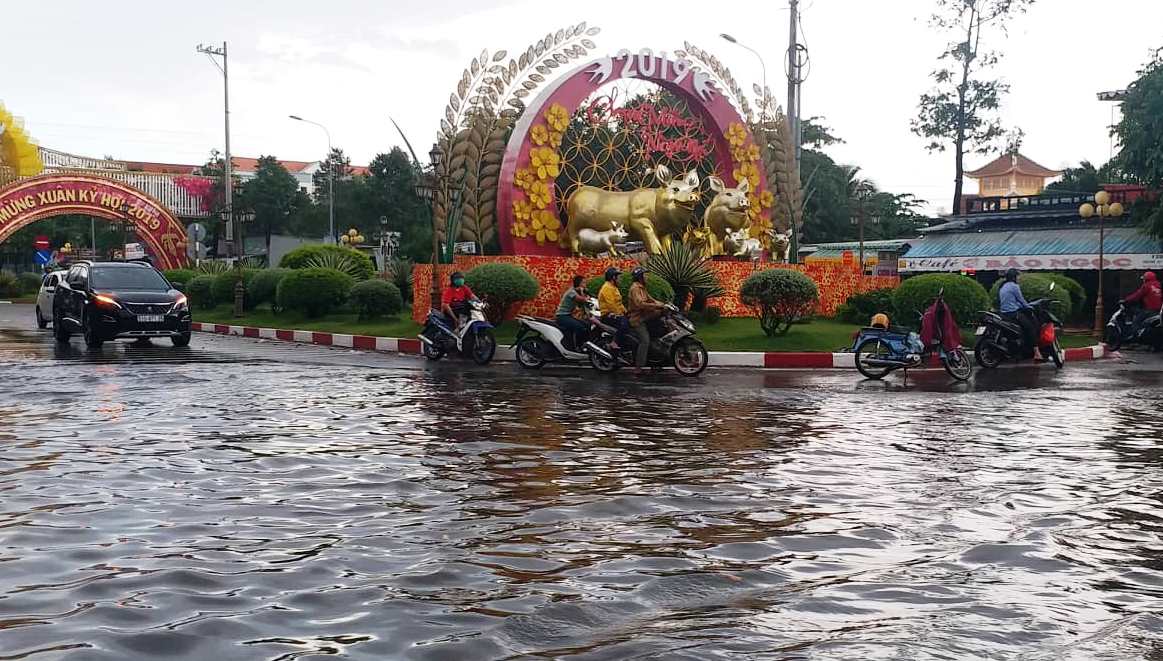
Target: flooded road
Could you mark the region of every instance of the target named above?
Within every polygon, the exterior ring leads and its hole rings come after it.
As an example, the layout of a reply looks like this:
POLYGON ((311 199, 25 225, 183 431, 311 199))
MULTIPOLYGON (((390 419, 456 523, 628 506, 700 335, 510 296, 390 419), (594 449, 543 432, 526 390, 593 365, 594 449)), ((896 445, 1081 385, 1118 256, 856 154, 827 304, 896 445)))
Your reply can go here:
POLYGON ((372 659, 1163 659, 1163 389, 1163 374, 1145 364, 1068 365, 1065 371, 997 371, 954 393, 942 371, 884 384, 860 383, 854 373, 811 375, 723 370, 693 381, 663 374, 637 382, 575 369, 535 375, 506 364, 483 369, 337 350, 198 336, 189 350, 112 344, 91 353, 76 340, 64 350, 10 317, 0 317, 0 659, 300 659, 329 657, 372 659))

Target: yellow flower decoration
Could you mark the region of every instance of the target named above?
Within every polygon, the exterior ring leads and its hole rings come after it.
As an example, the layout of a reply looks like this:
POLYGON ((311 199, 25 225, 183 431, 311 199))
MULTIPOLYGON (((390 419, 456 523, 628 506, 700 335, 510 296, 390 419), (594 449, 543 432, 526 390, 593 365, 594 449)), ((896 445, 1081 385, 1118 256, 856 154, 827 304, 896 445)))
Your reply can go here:
POLYGON ((761 206, 765 208, 772 208, 774 201, 774 196, 769 190, 765 190, 760 193, 759 199, 761 206))
POLYGON ((530 153, 531 163, 531 169, 535 171, 539 179, 543 179, 556 178, 559 174, 560 170, 559 168, 560 158, 554 150, 546 147, 532 149, 530 153))
POLYGON ((741 162, 736 168, 733 173, 736 180, 740 182, 746 179, 753 190, 758 188, 759 180, 758 171, 753 163, 747 162, 741 162))
POLYGON ((548 133, 548 138, 549 144, 554 150, 558 150, 560 148, 563 138, 563 133, 554 131, 548 133))
POLYGON ((532 223, 532 229, 539 244, 547 240, 556 241, 558 237, 558 231, 560 228, 560 223, 556 217, 550 212, 545 210, 541 210, 533 212, 532 223))
POLYGON ((534 144, 539 145, 545 145, 549 139, 549 132, 545 126, 546 125, 539 124, 532 126, 531 133, 531 138, 534 144))
POLYGON ((760 151, 757 145, 751 144, 744 149, 745 158, 738 160, 744 160, 753 162, 760 160, 760 151))
POLYGON ((515 222, 511 227, 511 234, 518 238, 526 238, 529 234, 529 229, 528 225, 522 222, 515 222))
POLYGON ((515 219, 519 222, 526 222, 531 219, 532 207, 528 201, 521 199, 514 199, 512 203, 514 212, 515 219))
POLYGON ((535 180, 535 178, 531 170, 527 168, 520 168, 515 171, 514 184, 523 190, 528 191, 535 180))
POLYGON ((544 210, 549 203, 550 197, 550 192, 547 183, 543 181, 534 181, 528 191, 530 201, 535 208, 544 210))
POLYGON ((746 142, 747 138, 747 134, 745 129, 741 123, 736 122, 729 125, 727 135, 728 140, 731 146, 737 148, 742 147, 746 142))
POLYGON ((559 132, 564 132, 568 126, 569 122, 569 114, 561 104, 553 103, 545 113, 545 117, 551 130, 559 132))
POLYGON ((44 168, 37 145, 25 131, 19 120, 6 110, 4 106, 0 103, 0 126, 3 130, 0 134, 0 164, 10 166, 17 176, 33 176, 41 173, 44 168))

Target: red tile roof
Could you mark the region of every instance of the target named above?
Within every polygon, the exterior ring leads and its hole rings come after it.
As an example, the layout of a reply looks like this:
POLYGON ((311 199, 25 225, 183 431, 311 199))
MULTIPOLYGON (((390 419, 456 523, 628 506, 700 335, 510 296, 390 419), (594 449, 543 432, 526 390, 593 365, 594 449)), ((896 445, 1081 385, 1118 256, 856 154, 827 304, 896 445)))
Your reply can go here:
MULTIPOLYGON (((121 161, 129 171, 168 174, 191 174, 199 169, 201 165, 142 162, 121 161)), ((257 170, 258 164, 258 158, 232 156, 231 160, 234 171, 239 172, 253 172, 257 170)), ((318 162, 293 161, 281 160, 279 162, 292 174, 301 172, 318 162)), ((351 168, 352 173, 367 177, 370 173, 368 166, 353 166, 351 168)))
POLYGON ((1020 174, 1031 176, 1048 177, 1058 176, 1062 171, 1052 170, 1039 164, 1020 154, 1004 154, 979 169, 965 172, 965 176, 975 178, 1006 175, 1015 171, 1020 174))

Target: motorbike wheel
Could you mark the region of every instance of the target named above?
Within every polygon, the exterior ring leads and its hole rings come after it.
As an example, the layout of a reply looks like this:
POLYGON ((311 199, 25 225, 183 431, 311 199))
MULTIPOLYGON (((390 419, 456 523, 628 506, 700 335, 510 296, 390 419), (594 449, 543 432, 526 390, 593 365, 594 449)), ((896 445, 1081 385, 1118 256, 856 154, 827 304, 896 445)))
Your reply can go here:
POLYGON ((959 381, 966 381, 971 377, 973 368, 968 356, 963 348, 958 347, 946 353, 945 360, 943 361, 944 367, 950 376, 959 381))
POLYGON ((1049 354, 1048 357, 1054 364, 1056 369, 1060 369, 1064 366, 1063 352, 1059 342, 1055 339, 1054 343, 1048 347, 1045 352, 1049 354))
POLYGON ((1108 350, 1113 351, 1118 351, 1122 344, 1121 331, 1117 328, 1107 327, 1104 340, 1108 350))
POLYGON ((685 338, 676 344, 672 351, 672 362, 676 370, 685 376, 692 377, 697 376, 705 370, 709 363, 709 353, 701 341, 691 338, 685 338))
POLYGON ((473 361, 479 365, 485 365, 489 363, 495 355, 496 347, 496 341, 492 331, 487 328, 476 333, 473 337, 470 349, 470 354, 473 361))
POLYGON ((879 338, 871 338, 861 343, 856 349, 855 354, 856 367, 862 375, 869 379, 878 380, 882 379, 892 370, 888 367, 879 367, 866 364, 867 359, 886 359, 892 356, 892 350, 890 346, 879 338))
MULTIPOLYGON (((428 360, 437 361, 443 358, 446 354, 445 349, 437 342, 430 343, 421 341, 421 352, 428 360)), ((430 335, 425 335, 425 337, 430 337, 430 335)))
POLYGON ((1002 361, 1003 357, 1002 353, 992 344, 979 343, 975 349, 975 359, 979 366, 985 369, 996 369, 1002 361))
POLYGON ((613 355, 613 359, 608 359, 594 352, 588 352, 591 365, 596 371, 607 373, 612 373, 619 369, 620 365, 617 354, 621 352, 612 352, 608 342, 598 344, 602 348, 613 355))
POLYGON ((525 338, 516 346, 516 361, 523 367, 530 369, 536 369, 542 367, 546 362, 541 356, 540 346, 541 342, 538 338, 525 338))

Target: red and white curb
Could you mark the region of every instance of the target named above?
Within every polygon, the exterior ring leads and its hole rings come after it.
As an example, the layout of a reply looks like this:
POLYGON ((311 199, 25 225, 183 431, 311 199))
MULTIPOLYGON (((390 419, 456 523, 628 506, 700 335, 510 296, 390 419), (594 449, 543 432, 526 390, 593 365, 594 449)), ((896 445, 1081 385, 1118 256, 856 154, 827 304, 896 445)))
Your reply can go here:
MULTIPOLYGON (((276 329, 192 322, 193 331, 227 335, 383 352, 421 355, 421 342, 414 338, 396 338, 343 334, 313 331, 276 329)), ((781 369, 855 369, 854 353, 849 352, 709 352, 711 367, 739 367, 781 369)), ((1065 361, 1096 360, 1110 355, 1102 344, 1088 347, 1065 349, 1065 361)), ((506 346, 499 346, 494 359, 506 361, 515 360, 514 351, 506 346)), ((939 367, 939 362, 933 357, 929 366, 939 367)))

